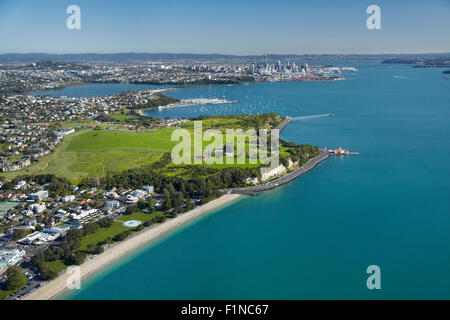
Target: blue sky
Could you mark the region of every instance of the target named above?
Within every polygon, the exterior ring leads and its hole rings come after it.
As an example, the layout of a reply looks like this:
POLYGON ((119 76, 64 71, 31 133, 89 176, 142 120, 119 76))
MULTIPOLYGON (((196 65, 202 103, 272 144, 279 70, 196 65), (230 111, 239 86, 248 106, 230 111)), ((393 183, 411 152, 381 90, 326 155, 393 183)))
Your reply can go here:
POLYGON ((94 52, 102 53, 121 52, 223 53, 230 54, 297 53, 399 53, 450 52, 450 0, 279 0, 275 1, 233 0, 218 1, 214 0, 120 0, 0 0, 0 53, 21 52, 73 53, 94 52), (371 3, 381 7, 381 30, 368 30, 366 26, 366 9, 371 3), (81 8, 81 30, 70 30, 66 28, 66 8, 74 3, 81 8))

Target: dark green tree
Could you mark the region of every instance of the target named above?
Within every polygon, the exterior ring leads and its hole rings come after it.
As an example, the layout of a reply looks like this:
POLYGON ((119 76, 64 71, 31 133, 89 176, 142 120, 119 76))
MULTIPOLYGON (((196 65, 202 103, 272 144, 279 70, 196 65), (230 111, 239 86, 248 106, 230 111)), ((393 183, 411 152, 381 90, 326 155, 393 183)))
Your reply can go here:
POLYGON ((7 270, 7 280, 5 284, 5 289, 8 290, 13 290, 15 291, 19 289, 24 286, 27 282, 26 277, 25 277, 21 268, 17 266, 10 266, 7 270))

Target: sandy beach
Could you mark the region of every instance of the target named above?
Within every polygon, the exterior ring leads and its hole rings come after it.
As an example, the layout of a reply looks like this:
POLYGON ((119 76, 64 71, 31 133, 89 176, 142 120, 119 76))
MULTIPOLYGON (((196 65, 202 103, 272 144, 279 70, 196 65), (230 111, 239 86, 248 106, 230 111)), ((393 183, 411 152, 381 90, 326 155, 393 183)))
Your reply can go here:
MULTIPOLYGON (((162 236, 207 213, 217 209, 235 200, 241 196, 237 194, 228 194, 199 207, 180 215, 175 218, 168 220, 161 224, 156 225, 140 232, 122 242, 116 244, 105 250, 105 252, 99 255, 87 258, 85 262, 80 267, 82 279, 102 270, 108 265, 120 259, 127 254, 157 238, 162 236)), ((58 277, 23 298, 25 300, 47 300, 58 297, 66 289, 66 284, 71 274, 63 271, 58 277)))

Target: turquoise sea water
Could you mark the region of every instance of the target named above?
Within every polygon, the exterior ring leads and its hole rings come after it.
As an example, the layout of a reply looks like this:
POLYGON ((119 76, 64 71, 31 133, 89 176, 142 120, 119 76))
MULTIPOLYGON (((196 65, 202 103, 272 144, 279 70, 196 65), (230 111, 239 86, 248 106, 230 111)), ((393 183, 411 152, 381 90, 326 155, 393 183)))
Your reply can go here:
POLYGON ((283 115, 298 116, 332 113, 337 116, 291 122, 282 133, 282 139, 323 146, 347 148, 362 154, 326 160, 310 172, 293 182, 255 197, 246 197, 201 219, 140 251, 83 283, 81 290, 71 292, 62 297, 68 299, 409 299, 450 299, 450 143, 450 81, 444 79, 441 69, 420 69, 397 65, 385 65, 375 60, 342 64, 357 66, 359 72, 346 72, 348 81, 310 83, 298 82, 198 88, 169 92, 172 96, 180 98, 214 97, 240 100, 239 104, 199 106, 152 111, 147 114, 157 117, 189 117, 201 114, 222 114, 276 112, 283 115), (381 267, 381 290, 368 290, 366 286, 366 268, 373 264, 381 267))

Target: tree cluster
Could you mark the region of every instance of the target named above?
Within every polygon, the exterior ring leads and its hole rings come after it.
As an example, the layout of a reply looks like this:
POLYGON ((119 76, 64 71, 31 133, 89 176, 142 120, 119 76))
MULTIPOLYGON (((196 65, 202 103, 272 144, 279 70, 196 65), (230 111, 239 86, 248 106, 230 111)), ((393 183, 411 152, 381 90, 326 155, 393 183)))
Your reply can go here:
POLYGON ((20 267, 16 266, 10 266, 7 270, 7 279, 5 284, 4 287, 6 290, 11 290, 16 291, 24 286, 27 282, 27 280, 23 273, 22 269, 20 267))

